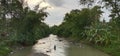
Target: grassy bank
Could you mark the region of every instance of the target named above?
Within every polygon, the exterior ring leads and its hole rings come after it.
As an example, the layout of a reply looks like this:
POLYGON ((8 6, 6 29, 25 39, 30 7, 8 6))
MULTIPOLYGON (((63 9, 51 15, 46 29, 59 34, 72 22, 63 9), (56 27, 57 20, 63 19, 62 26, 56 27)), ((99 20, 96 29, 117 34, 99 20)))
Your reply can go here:
POLYGON ((0 56, 7 56, 11 50, 10 50, 8 46, 0 46, 0 56))
POLYGON ((116 42, 118 41, 114 42, 110 45, 108 46, 103 46, 105 47, 101 46, 95 45, 93 46, 96 47, 96 48, 101 50, 113 56, 120 56, 120 41, 116 42))
POLYGON ((8 41, 6 40, 1 40, 0 38, 0 56, 7 56, 11 51, 9 44, 8 46, 8 41))
POLYGON ((99 44, 94 44, 84 39, 80 40, 75 39, 71 38, 66 38, 66 40, 67 40, 74 43, 81 43, 89 45, 97 49, 110 55, 111 56, 120 56, 120 41, 112 41, 112 43, 108 45, 104 46, 98 45, 99 44))
POLYGON ((111 56, 120 56, 120 41, 114 41, 113 43, 113 40, 111 44, 106 46, 102 46, 95 44, 89 42, 84 40, 81 40, 80 43, 83 43, 91 46, 97 49, 99 49, 99 50, 108 54, 111 56))

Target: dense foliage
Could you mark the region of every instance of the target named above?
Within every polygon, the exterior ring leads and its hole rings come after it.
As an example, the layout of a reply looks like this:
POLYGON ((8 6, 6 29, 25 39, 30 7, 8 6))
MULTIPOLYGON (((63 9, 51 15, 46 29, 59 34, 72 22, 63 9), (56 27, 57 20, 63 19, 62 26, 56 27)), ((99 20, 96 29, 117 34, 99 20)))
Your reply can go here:
POLYGON ((120 52, 120 0, 98 0, 99 3, 103 3, 105 4, 103 7, 99 6, 95 6, 91 8, 90 7, 97 0, 80 0, 80 4, 85 5, 85 4, 88 5, 89 8, 84 8, 80 10, 77 9, 65 14, 64 20, 63 21, 61 25, 57 26, 56 25, 50 28, 48 25, 43 22, 44 20, 47 16, 47 12, 43 12, 45 8, 39 10, 39 5, 35 6, 34 10, 30 10, 30 9, 27 4, 24 3, 24 0, 0 0, 0 56, 5 56, 11 51, 9 47, 16 44, 20 44, 25 46, 34 44, 38 39, 48 36, 51 32, 52 33, 61 37, 65 37, 75 41, 82 41, 90 43, 95 44, 94 46, 114 56, 119 56, 120 52), (100 21, 99 22, 102 13, 101 8, 106 8, 111 10, 111 14, 109 15, 111 18, 110 22, 100 21))
POLYGON ((40 21, 44 20, 44 16, 47 15, 45 13, 40 11, 41 12, 36 13, 35 11, 30 11, 26 12, 25 10, 25 13, 23 14, 25 14, 23 18, 19 20, 20 19, 14 19, 10 22, 11 24, 12 30, 11 28, 12 32, 11 34, 12 38, 12 41, 13 39, 16 43, 17 42, 24 44, 28 44, 27 43, 31 44, 35 43, 36 40, 44 37, 48 36, 50 32, 49 31, 49 26, 48 26, 44 23, 40 21), (14 23, 18 23, 19 24, 14 24, 14 23))
MULTIPOLYGON (((80 0, 80 4, 83 5, 87 5, 89 7, 90 6, 94 6, 96 4, 94 3, 104 4, 102 8, 106 8, 106 9, 110 10, 111 14, 110 17, 114 18, 119 17, 120 17, 120 0, 80 0)), ((101 4, 101 6, 102 6, 102 5, 101 4)))
POLYGON ((112 39, 114 36, 110 34, 112 34, 111 31, 111 26, 109 26, 106 24, 101 22, 97 22, 93 24, 92 24, 90 28, 85 30, 84 33, 87 41, 89 41, 95 44, 103 46, 106 45, 110 44, 112 39))
POLYGON ((27 45, 31 45, 35 43, 36 41, 37 40, 44 37, 48 36, 50 34, 50 30, 48 25, 43 22, 44 20, 47 16, 47 12, 44 12, 44 9, 40 9, 39 11, 38 7, 40 6, 36 5, 34 10, 30 10, 30 8, 26 5, 24 4, 24 0, 0 0, 0 55, 1 56, 1 55, 4 56, 10 51, 9 47, 15 44, 27 45))
MULTIPOLYGON (((84 39, 83 34, 84 36, 84 30, 85 32, 86 28, 90 28, 92 24, 97 23, 95 22, 99 22, 100 15, 102 14, 102 11, 101 11, 99 6, 95 6, 95 7, 90 9, 86 8, 85 8, 81 10, 73 10, 69 13, 67 13, 62 24, 59 26, 58 27, 57 31, 56 29, 55 31, 58 36, 69 37, 79 40, 82 39, 84 39)), ((55 27, 54 27, 52 28, 57 28, 55 27)))
POLYGON ((114 56, 119 56, 120 52, 119 53, 120 45, 120 0, 80 0, 80 4, 84 5, 88 5, 88 8, 84 8, 81 10, 72 10, 71 12, 66 14, 64 20, 62 24, 58 26, 53 26, 52 29, 53 30, 55 31, 52 33, 59 35, 57 36, 67 37, 71 39, 76 41, 80 40, 86 42, 88 42, 96 45, 93 46, 96 47, 114 56), (104 13, 101 10, 102 8, 106 8, 110 10, 111 14, 108 16, 111 17, 111 18, 110 22, 105 22, 105 20, 101 21, 99 21, 100 18, 102 13, 104 13), (104 3, 104 6, 103 7, 95 6, 94 7, 94 3, 97 3, 95 2, 102 4, 104 3))
MULTIPOLYGON (((112 13, 108 16, 112 18, 111 19, 107 26, 108 28, 110 25, 111 29, 110 32, 112 33, 109 35, 112 35, 112 38, 110 38, 111 40, 111 45, 106 47, 99 47, 101 46, 97 47, 108 53, 114 56, 119 56, 120 54, 120 50, 119 52, 120 46, 120 0, 80 0, 80 4, 84 5, 88 5, 88 7, 91 6, 95 5, 93 4, 96 3, 96 2, 100 4, 104 4, 102 8, 107 8, 105 9, 110 10, 108 11, 112 13)), ((109 37, 108 34, 107 37, 109 37)))

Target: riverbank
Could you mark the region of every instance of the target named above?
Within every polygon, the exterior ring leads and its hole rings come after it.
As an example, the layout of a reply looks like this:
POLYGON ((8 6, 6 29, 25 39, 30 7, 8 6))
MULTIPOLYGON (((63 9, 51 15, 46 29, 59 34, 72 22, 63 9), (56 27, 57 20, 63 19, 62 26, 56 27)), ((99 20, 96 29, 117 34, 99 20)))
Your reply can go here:
POLYGON ((4 45, 0 45, 0 56, 7 56, 11 50, 9 47, 9 46, 4 45))
POLYGON ((110 54, 112 56, 120 56, 120 41, 116 42, 111 43, 111 45, 102 47, 103 46, 93 46, 96 48, 103 51, 104 52, 110 54))
POLYGON ((70 43, 70 48, 68 48, 68 52, 70 53, 74 53, 72 54, 67 55, 70 56, 81 56, 79 55, 84 56, 112 56, 110 54, 98 48, 93 44, 87 41, 83 40, 79 40, 79 41, 74 39, 68 38, 65 39, 70 43))
POLYGON ((9 45, 9 41, 5 39, 1 39, 0 37, 0 56, 6 56, 10 53, 8 52, 11 52, 11 49, 9 45))
POLYGON ((112 43, 111 44, 106 46, 102 46, 88 42, 89 41, 83 40, 77 41, 70 38, 66 39, 68 40, 74 44, 77 45, 81 44, 80 43, 92 46, 92 47, 97 49, 101 51, 110 55, 111 56, 120 56, 120 41, 112 41, 112 43))
POLYGON ((72 39, 72 41, 70 40, 59 37, 58 37, 55 35, 49 35, 51 36, 38 40, 38 42, 36 44, 29 48, 30 47, 25 47, 21 48, 20 46, 21 50, 16 51, 18 52, 12 53, 14 54, 10 56, 81 56, 79 55, 84 56, 97 56, 95 55, 99 56, 103 56, 101 55, 107 56, 111 56, 107 54, 106 53, 108 52, 105 53, 99 50, 102 50, 98 48, 94 45, 90 45, 92 44, 85 42, 87 41, 79 41, 81 42, 74 41, 74 43, 72 39))
POLYGON ((96 44, 93 44, 87 41, 83 40, 80 42, 91 46, 101 51, 110 55, 111 56, 120 56, 120 41, 112 41, 111 44, 105 46, 101 46, 96 44))

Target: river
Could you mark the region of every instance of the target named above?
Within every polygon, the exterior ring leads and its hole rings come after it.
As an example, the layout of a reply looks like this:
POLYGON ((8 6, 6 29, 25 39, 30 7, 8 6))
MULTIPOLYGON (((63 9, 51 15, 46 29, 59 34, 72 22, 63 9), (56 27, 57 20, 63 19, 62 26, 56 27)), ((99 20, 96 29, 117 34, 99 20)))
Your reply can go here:
POLYGON ((9 55, 10 56, 42 56, 40 55, 34 55, 34 53, 42 53, 46 54, 50 56, 109 56, 109 55, 94 48, 88 45, 82 44, 77 45, 71 44, 63 38, 59 38, 55 35, 53 35, 51 34, 50 36, 39 40, 38 41, 34 46, 30 47, 26 47, 20 50, 18 50, 14 53, 9 55))

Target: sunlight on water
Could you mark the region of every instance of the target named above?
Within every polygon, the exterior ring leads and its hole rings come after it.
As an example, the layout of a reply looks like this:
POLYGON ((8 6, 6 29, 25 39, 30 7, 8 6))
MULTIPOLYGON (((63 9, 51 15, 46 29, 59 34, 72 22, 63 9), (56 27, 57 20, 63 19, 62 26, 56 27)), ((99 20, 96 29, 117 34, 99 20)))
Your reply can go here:
POLYGON ((62 39, 61 38, 62 41, 59 40, 61 39, 57 39, 59 38, 55 35, 50 35, 49 37, 38 40, 38 43, 33 46, 33 48, 35 51, 35 53, 42 53, 47 54, 51 56, 66 56, 65 49, 68 45, 67 42, 68 41, 66 41, 62 39))

